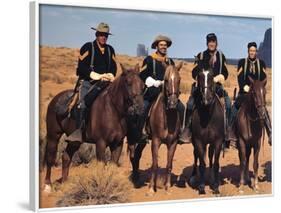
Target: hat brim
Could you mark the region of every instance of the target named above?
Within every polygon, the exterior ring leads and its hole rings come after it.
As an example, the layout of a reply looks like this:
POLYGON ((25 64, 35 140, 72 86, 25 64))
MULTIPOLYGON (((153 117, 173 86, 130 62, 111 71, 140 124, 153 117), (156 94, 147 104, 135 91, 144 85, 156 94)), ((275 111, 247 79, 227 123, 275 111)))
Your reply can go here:
POLYGON ((97 29, 93 27, 91 27, 91 29, 97 31, 98 32, 105 33, 109 35, 114 35, 108 32, 104 32, 97 29))
POLYGON ((156 40, 158 41, 154 41, 151 46, 152 49, 156 49, 156 47, 160 41, 164 41, 167 42, 167 46, 168 48, 172 45, 172 41, 162 40, 156 40))

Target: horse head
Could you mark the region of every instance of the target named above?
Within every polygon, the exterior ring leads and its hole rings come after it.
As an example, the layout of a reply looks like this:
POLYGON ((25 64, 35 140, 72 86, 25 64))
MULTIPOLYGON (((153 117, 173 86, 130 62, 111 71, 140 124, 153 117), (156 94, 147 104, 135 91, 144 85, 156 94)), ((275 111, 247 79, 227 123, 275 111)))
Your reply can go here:
POLYGON ((178 103, 180 92, 180 80, 181 80, 179 72, 182 67, 183 63, 181 61, 177 66, 173 65, 169 65, 165 67, 165 73, 164 80, 163 91, 165 98, 167 102, 166 103, 167 109, 176 109, 178 103))
POLYGON ((214 78, 214 74, 212 69, 208 66, 204 66, 204 65, 199 63, 199 69, 200 69, 199 73, 197 77, 197 83, 200 94, 201 100, 203 105, 205 106, 209 106, 213 102, 215 95, 215 84, 213 80, 214 78))
POLYGON ((254 103, 254 105, 257 110, 257 111, 259 118, 263 120, 265 118, 266 108, 265 110, 266 100, 266 90, 265 86, 266 86, 267 81, 266 77, 264 80, 261 81, 252 79, 249 75, 249 79, 251 83, 250 85, 250 89, 249 93, 251 96, 254 103))
POLYGON ((139 75, 139 71, 140 69, 138 64, 133 68, 128 69, 126 68, 121 64, 120 64, 122 71, 121 78, 125 79, 124 80, 124 91, 125 99, 128 109, 128 114, 131 115, 135 115, 135 114, 139 115, 143 113, 144 107, 143 94, 144 88, 144 84, 142 80, 140 79, 139 75))

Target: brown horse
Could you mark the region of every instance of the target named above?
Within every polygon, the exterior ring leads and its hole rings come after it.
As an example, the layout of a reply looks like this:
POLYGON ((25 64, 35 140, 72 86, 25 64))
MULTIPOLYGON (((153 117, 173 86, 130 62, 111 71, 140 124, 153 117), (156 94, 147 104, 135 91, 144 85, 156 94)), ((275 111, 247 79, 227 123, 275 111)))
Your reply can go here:
POLYGON ((206 153, 207 145, 209 145, 208 151, 209 161, 209 166, 210 170, 214 176, 214 182, 210 185, 213 190, 214 194, 219 194, 219 160, 222 146, 224 138, 224 109, 215 91, 215 84, 213 81, 214 75, 212 70, 206 70, 202 69, 199 73, 197 78, 197 82, 198 88, 196 92, 195 103, 195 107, 193 111, 192 118, 192 123, 191 127, 192 135, 192 142, 194 149, 194 164, 192 174, 189 181, 191 185, 194 185, 194 181, 197 174, 197 164, 198 158, 200 163, 199 166, 200 179, 198 188, 199 194, 205 194, 205 170, 206 166, 205 157, 206 153))
POLYGON ((164 79, 163 90, 159 95, 156 101, 152 104, 149 118, 148 122, 148 126, 150 129, 152 140, 151 148, 152 154, 152 173, 149 186, 149 190, 148 195, 153 195, 156 190, 156 186, 158 163, 158 149, 162 143, 166 144, 168 150, 167 159, 166 173, 165 188, 168 191, 171 184, 171 174, 173 157, 176 149, 178 136, 180 131, 180 125, 181 125, 179 113, 177 109, 177 105, 179 100, 180 90, 180 78, 179 71, 182 66, 181 62, 177 67, 170 65, 166 67, 164 79))
MULTIPOLYGON (((138 64, 134 69, 126 70, 121 64, 122 74, 113 81, 95 100, 91 107, 88 121, 86 127, 84 141, 96 144, 96 155, 98 160, 103 161, 105 160, 105 153, 106 147, 109 147, 111 151, 111 158, 113 162, 118 163, 123 144, 123 140, 127 133, 126 116, 129 114, 143 114, 143 95, 144 84, 139 77, 139 68, 138 64)), ((72 91, 68 90, 60 93, 53 98, 48 106, 46 119, 47 123, 47 143, 45 155, 45 161, 47 166, 47 170, 45 180, 45 190, 50 192, 51 176, 51 169, 55 162, 59 140, 64 133, 67 135, 71 134, 75 129, 75 121, 70 117, 58 115, 56 108, 58 100, 64 99, 70 95, 72 91)), ((79 148, 82 143, 68 143, 62 157, 62 177, 58 182, 62 182, 67 179, 72 158, 74 154, 79 148)))
POLYGON ((246 182, 251 183, 249 172, 249 159, 251 154, 251 150, 253 149, 254 161, 253 160, 254 179, 254 183, 253 187, 257 192, 258 188, 258 171, 259 163, 258 161, 261 144, 262 135, 264 134, 264 122, 266 110, 265 108, 266 104, 266 91, 265 87, 266 83, 266 78, 262 81, 254 80, 250 77, 249 77, 251 84, 249 93, 244 95, 242 103, 237 114, 237 118, 235 121, 236 133, 238 137, 237 147, 239 151, 240 167, 240 182, 239 189, 240 193, 243 193, 243 186, 246 182))

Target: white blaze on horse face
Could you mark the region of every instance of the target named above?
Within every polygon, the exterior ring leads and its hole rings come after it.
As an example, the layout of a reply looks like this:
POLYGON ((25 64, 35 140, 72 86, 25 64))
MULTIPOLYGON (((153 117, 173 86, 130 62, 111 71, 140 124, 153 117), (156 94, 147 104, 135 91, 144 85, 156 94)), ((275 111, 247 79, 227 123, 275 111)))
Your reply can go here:
POLYGON ((171 75, 172 85, 172 93, 175 94, 174 81, 174 76, 175 78, 174 74, 171 75))
POLYGON ((204 80, 205 80, 204 83, 204 93, 206 97, 207 91, 207 87, 208 77, 209 71, 207 70, 203 70, 203 73, 205 77, 204 80))

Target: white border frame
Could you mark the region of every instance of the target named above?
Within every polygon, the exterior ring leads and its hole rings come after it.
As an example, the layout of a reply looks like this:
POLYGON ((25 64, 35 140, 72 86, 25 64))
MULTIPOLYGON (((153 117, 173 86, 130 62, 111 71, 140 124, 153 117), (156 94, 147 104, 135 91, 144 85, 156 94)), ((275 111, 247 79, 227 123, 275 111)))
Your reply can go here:
MULTIPOLYGON (((30 3, 30 77, 29 75, 30 81, 30 133, 29 131, 30 139, 30 169, 29 173, 30 187, 29 197, 30 201, 30 209, 37 212, 61 210, 78 210, 109 207, 114 207, 138 205, 165 204, 172 203, 177 203, 201 201, 239 199, 257 198, 270 197, 274 196, 275 189, 274 170, 275 165, 274 142, 273 142, 271 154, 272 154, 272 193, 270 194, 234 196, 235 197, 217 197, 186 199, 175 200, 153 201, 118 204, 95 205, 67 207, 41 208, 39 206, 39 142, 39 74, 39 11, 40 5, 66 6, 81 7, 103 8, 110 9, 143 11, 169 13, 177 13, 189 15, 204 15, 223 16, 251 18, 264 18, 271 19, 272 25, 272 84, 272 125, 274 130, 274 119, 275 110, 274 103, 275 98, 274 85, 275 85, 274 78, 275 57, 274 40, 275 24, 274 16, 264 15, 250 15, 237 13, 233 14, 216 12, 183 10, 172 10, 165 8, 160 8, 156 10, 148 7, 139 7, 123 6, 109 5, 99 2, 84 3, 84 2, 60 0, 53 1, 43 0, 38 0, 30 3)), ((275 141, 274 131, 273 132, 273 141, 275 141)))

